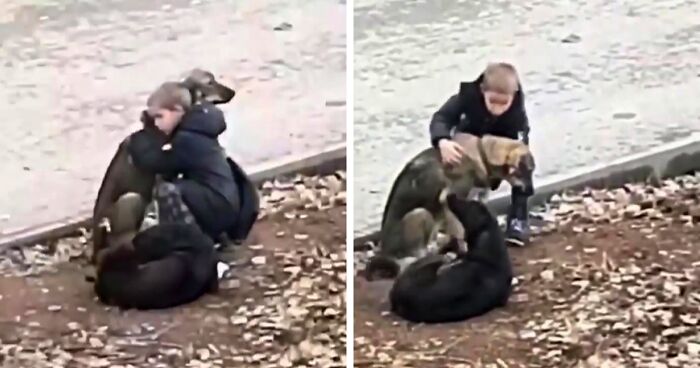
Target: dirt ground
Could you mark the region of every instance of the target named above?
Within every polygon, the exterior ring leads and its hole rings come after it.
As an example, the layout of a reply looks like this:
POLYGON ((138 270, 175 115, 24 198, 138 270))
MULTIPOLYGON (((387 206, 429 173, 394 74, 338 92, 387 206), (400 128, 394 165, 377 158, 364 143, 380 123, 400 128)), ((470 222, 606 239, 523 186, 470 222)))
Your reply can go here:
MULTIPOLYGON (((632 212, 623 219, 596 224, 581 215, 550 233, 535 237, 531 246, 511 249, 517 283, 507 306, 466 322, 431 326, 408 323, 389 313, 387 297, 391 282, 369 283, 359 275, 354 280, 354 315, 355 367, 616 367, 700 367, 700 285, 698 281, 700 261, 700 233, 693 212, 687 207, 672 205, 662 215, 647 217, 632 212)), ((685 192, 685 202, 697 204, 697 184, 693 191, 685 192)))
MULTIPOLYGON (((23 256, 33 266, 25 268, 30 275, 24 275, 22 267, 4 267, 0 283, 0 365, 6 367, 345 367, 345 242, 346 226, 345 205, 323 210, 292 210, 270 215, 256 224, 247 245, 227 250, 222 257, 232 266, 230 274, 221 281, 219 292, 182 307, 158 311, 122 311, 99 304, 89 283, 84 280, 86 259, 83 252, 76 250, 77 258, 42 269, 37 266, 43 258, 29 255, 28 251, 12 250, 1 257, 6 263, 23 256)), ((47 254, 67 247, 59 244, 72 244, 74 249, 87 241, 78 236, 49 246, 47 254)))

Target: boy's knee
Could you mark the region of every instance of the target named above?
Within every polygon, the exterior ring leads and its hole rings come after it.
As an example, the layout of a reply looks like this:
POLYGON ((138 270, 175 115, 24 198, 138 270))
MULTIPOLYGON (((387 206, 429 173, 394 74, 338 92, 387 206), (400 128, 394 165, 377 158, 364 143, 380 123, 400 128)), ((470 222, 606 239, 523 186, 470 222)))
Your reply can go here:
POLYGON ((174 183, 170 182, 161 182, 156 185, 155 190, 155 195, 160 198, 164 198, 170 196, 180 194, 180 190, 174 183))
POLYGON ((143 216, 147 204, 141 195, 131 192, 129 192, 119 197, 112 207, 108 219, 109 217, 110 230, 116 233, 120 233, 126 231, 130 231, 136 229, 138 224, 143 216))

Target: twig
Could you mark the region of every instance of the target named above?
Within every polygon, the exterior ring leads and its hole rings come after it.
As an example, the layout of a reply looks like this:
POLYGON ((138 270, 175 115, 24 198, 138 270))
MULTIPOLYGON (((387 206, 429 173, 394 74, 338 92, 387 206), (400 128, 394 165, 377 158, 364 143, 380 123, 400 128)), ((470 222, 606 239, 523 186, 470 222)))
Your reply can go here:
POLYGON ((426 355, 415 358, 415 360, 426 361, 431 361, 446 360, 452 362, 456 362, 461 363, 468 364, 471 366, 476 366, 476 363, 470 359, 452 356, 443 355, 439 356, 429 356, 426 355))
POLYGON ((355 360, 354 363, 354 367, 361 367, 372 366, 375 364, 386 365, 384 364, 376 362, 378 361, 372 360, 355 360))
POLYGON ((451 349, 468 338, 469 337, 468 335, 464 335, 452 341, 448 344, 441 348, 438 348, 432 351, 427 352, 430 353, 436 353, 440 355, 444 355, 445 354, 451 349))
POLYGON ((497 364, 504 368, 509 368, 508 364, 500 358, 496 360, 497 364))

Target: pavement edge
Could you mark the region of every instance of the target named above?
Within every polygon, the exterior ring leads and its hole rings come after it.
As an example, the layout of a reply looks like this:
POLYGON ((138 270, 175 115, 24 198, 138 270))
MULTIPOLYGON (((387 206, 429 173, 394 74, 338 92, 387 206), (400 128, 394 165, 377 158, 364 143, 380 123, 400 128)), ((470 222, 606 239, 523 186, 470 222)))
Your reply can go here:
MULTIPOLYGON (((309 175, 326 175, 336 171, 346 169, 346 146, 344 142, 327 146, 321 150, 292 155, 243 168, 248 172, 252 181, 257 185, 274 178, 298 174, 309 175)), ((47 241, 75 234, 83 227, 88 227, 92 219, 92 211, 81 211, 77 214, 50 222, 32 225, 9 233, 0 235, 0 250, 10 247, 18 247, 36 244, 43 241, 47 241)))
MULTIPOLYGON (((643 181, 647 181, 653 184, 667 178, 689 173, 700 169, 700 134, 694 134, 683 139, 669 143, 663 144, 646 151, 622 157, 611 162, 585 166, 569 172, 535 180, 536 193, 529 199, 531 207, 542 205, 555 194, 571 190, 580 190, 586 188, 608 188, 619 187, 627 183, 643 181)), ((510 191, 492 196, 487 202, 487 206, 497 215, 505 214, 510 203, 510 191)), ((372 231, 354 237, 354 247, 358 248, 368 241, 377 241, 379 234, 379 224, 375 224, 372 231)))

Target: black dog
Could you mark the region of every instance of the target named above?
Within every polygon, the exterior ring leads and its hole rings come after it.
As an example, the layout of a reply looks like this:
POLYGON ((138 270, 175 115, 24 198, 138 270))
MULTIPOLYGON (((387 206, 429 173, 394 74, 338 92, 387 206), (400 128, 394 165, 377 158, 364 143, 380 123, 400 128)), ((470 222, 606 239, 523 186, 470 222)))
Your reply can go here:
POLYGON ((425 257, 413 263, 397 278, 390 293, 391 308, 394 313, 412 322, 437 323, 460 321, 483 314, 495 308, 505 305, 511 293, 512 269, 503 233, 496 219, 481 202, 461 200, 453 194, 447 196, 447 204, 463 225, 466 233, 465 239, 469 249, 465 254, 459 255, 454 264, 447 265, 445 270, 438 269, 445 264, 443 256, 438 254, 425 257))
POLYGON ((118 306, 122 308, 153 309, 167 308, 191 302, 208 292, 218 290, 217 259, 213 241, 196 226, 182 223, 168 223, 154 226, 135 235, 132 240, 128 239, 104 249, 97 257, 97 274, 94 290, 103 303, 118 306))

